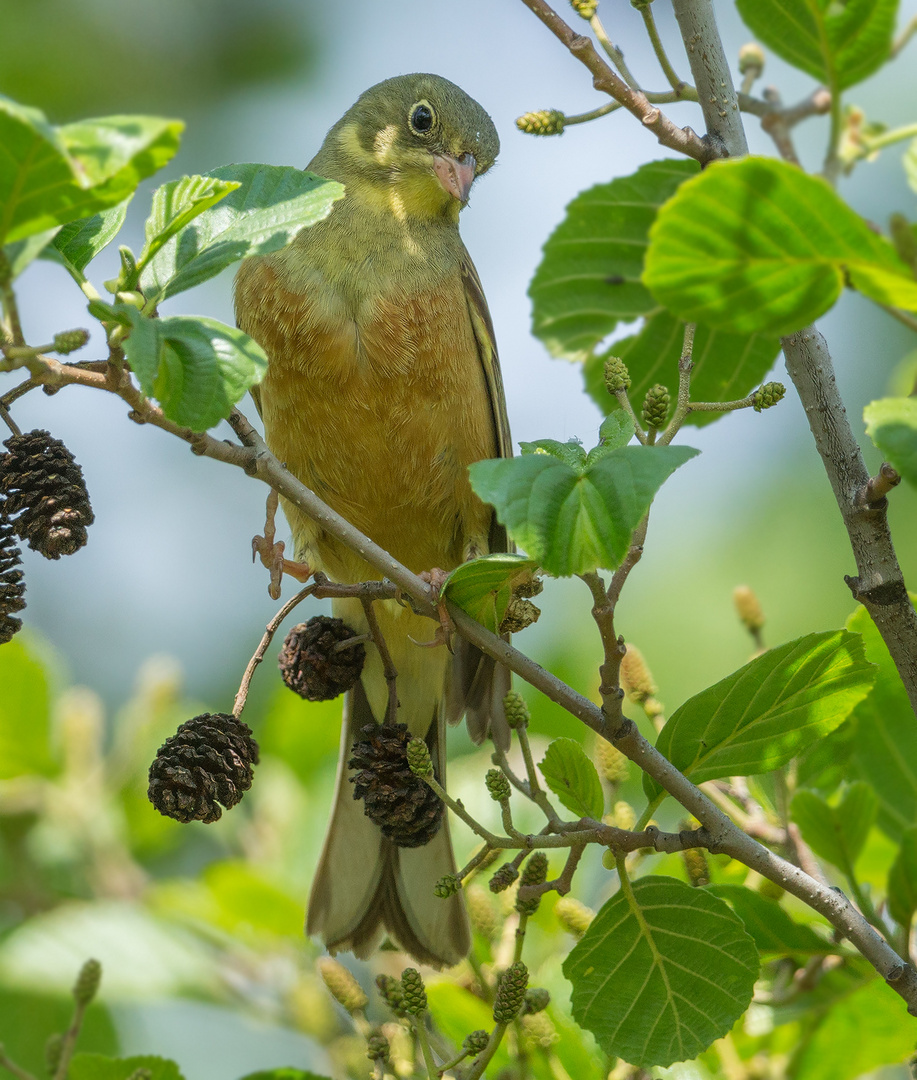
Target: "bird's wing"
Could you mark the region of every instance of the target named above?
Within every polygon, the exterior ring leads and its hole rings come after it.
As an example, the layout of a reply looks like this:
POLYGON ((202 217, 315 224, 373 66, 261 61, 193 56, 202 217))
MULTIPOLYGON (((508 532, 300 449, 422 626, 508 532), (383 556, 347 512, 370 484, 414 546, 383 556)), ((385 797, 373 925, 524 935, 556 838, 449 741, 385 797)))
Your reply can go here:
MULTIPOLYGON (((509 746, 509 731, 505 719, 503 699, 510 686, 510 672, 463 639, 456 641, 454 661, 447 696, 446 713, 448 721, 455 723, 465 714, 469 733, 474 741, 479 744, 489 732, 496 743, 504 749, 509 746)), ((499 364, 492 321, 477 271, 467 251, 463 249, 462 278, 467 305, 490 403, 496 452, 499 457, 511 457, 513 453, 503 384, 499 364)), ((504 528, 493 513, 489 533, 489 552, 504 552, 513 550, 504 528)))

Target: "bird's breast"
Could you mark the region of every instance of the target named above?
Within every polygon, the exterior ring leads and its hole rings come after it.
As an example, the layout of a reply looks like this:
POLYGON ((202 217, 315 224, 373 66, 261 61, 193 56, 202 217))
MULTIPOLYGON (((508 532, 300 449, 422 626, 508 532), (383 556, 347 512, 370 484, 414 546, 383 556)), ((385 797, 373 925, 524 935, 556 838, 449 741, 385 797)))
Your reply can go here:
MULTIPOLYGON (((450 568, 462 560, 467 545, 487 535, 490 514, 472 493, 466 476, 469 463, 498 453, 489 399, 458 267, 420 289, 389 281, 385 289, 373 289, 371 280, 343 291, 317 273, 292 289, 268 259, 244 263, 235 287, 240 326, 264 347, 271 363, 261 389, 261 404, 268 445, 289 469, 330 505, 411 569, 450 568)), ((368 576, 367 568, 321 533, 294 508, 288 515, 302 556, 320 562, 332 577, 356 579, 368 576)))

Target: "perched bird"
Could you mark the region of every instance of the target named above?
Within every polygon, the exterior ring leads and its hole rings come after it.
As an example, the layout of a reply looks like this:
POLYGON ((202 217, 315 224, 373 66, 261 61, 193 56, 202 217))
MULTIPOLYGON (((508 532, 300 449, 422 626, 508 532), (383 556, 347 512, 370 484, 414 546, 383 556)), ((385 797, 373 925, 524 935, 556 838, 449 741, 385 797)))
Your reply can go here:
MULTIPOLYGON (((492 325, 478 276, 460 237, 457 222, 475 179, 493 166, 500 144, 488 113, 457 86, 437 75, 415 74, 390 79, 368 89, 329 132, 308 169, 344 184, 346 192, 325 220, 303 231, 282 251, 243 262, 234 287, 238 325, 265 348, 270 366, 258 392, 268 445, 291 472, 352 523, 414 572, 452 569, 469 557, 506 549, 506 534, 469 487, 468 464, 512 453, 492 325)), ((378 650, 369 645, 361 682, 346 696, 335 806, 309 901, 307 932, 321 935, 329 949, 369 955, 385 932, 417 960, 439 966, 455 964, 469 949, 469 930, 461 894, 444 899, 434 896, 434 883, 455 868, 446 821, 422 847, 402 847, 385 838, 354 797, 351 749, 367 725, 385 721, 388 691, 378 650)), ((479 743, 488 731, 503 746, 509 741, 502 705, 509 673, 460 640, 452 656, 444 646, 428 647, 436 627, 404 606, 389 600, 374 607, 397 673, 398 721, 426 740, 441 783, 445 776, 445 724, 466 717, 472 737, 479 743)), ((338 582, 352 583, 380 577, 379 573, 290 504, 285 506, 299 559, 338 582)), ((359 601, 335 601, 334 612, 361 633, 368 627, 359 601)))

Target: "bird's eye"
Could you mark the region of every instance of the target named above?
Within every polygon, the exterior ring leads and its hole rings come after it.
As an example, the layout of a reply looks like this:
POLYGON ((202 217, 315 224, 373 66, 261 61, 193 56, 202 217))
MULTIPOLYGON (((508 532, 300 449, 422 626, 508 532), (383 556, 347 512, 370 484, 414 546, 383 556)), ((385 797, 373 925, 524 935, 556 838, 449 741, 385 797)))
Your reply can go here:
POLYGON ((426 102, 420 102, 413 106, 409 116, 409 122, 410 126, 415 133, 426 133, 431 129, 434 123, 434 114, 432 109, 426 102))

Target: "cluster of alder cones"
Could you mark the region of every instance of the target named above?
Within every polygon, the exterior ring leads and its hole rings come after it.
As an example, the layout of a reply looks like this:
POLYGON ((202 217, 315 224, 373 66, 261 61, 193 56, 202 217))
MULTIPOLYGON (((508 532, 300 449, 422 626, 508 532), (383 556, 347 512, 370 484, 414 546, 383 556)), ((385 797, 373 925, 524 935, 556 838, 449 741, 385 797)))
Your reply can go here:
MULTIPOLYGON (((249 727, 235 715, 206 713, 186 721, 160 748, 149 770, 148 798, 162 814, 184 823, 218 821, 224 809, 233 808, 253 783, 253 767, 259 761, 259 748, 249 727)), ((366 725, 353 747, 354 797, 363 800, 366 813, 396 845, 413 847, 427 843, 441 826, 443 805, 433 791, 410 770, 407 759, 408 730, 404 724, 366 725)), ((351 689, 359 679, 366 656, 361 638, 340 619, 318 615, 289 631, 279 657, 281 676, 288 687, 308 701, 330 700, 351 689)))
POLYGON ((50 560, 74 553, 87 543, 87 527, 95 520, 81 469, 63 443, 42 429, 11 436, 3 444, 7 452, 0 454, 0 644, 8 643, 23 624, 16 614, 25 608, 23 572, 20 568, 21 554, 17 539, 50 560))

